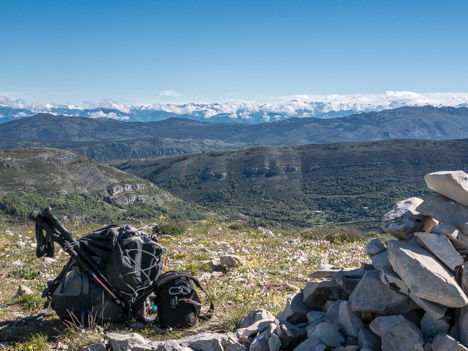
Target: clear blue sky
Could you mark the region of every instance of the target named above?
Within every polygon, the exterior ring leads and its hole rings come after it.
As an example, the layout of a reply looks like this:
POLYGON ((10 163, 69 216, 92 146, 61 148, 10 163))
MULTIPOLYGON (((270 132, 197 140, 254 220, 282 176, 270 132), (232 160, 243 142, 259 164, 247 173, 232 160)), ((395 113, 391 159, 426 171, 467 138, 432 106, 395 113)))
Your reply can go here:
POLYGON ((344 0, 226 1, 181 0, 161 1, 108 1, 68 0, 46 1, 0 0, 0 94, 37 102, 73 102, 110 98, 123 103, 147 103, 155 100, 176 101, 222 101, 228 99, 258 99, 297 94, 379 93, 389 90, 406 90, 418 92, 468 92, 468 1, 367 0, 363 1, 344 0))

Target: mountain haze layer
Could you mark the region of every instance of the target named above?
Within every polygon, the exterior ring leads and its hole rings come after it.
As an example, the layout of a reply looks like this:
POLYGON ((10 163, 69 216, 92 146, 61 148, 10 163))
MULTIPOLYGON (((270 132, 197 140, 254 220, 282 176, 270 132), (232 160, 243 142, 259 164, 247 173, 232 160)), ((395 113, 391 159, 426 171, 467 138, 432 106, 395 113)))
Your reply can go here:
POLYGON ((91 118, 107 118, 124 121, 136 122, 156 121, 174 117, 204 121, 228 123, 257 123, 279 121, 291 118, 332 118, 366 112, 379 111, 407 106, 415 107, 429 105, 439 107, 447 106, 454 107, 468 107, 468 93, 430 93, 422 94, 406 91, 388 91, 382 94, 324 95, 297 95, 289 97, 272 98, 274 102, 264 103, 249 101, 236 101, 205 103, 155 103, 143 106, 127 106, 108 99, 84 102, 82 106, 58 104, 43 104, 29 103, 21 99, 12 99, 5 96, 0 96, 0 123, 6 122, 40 113, 50 113, 56 115, 81 116, 91 118))

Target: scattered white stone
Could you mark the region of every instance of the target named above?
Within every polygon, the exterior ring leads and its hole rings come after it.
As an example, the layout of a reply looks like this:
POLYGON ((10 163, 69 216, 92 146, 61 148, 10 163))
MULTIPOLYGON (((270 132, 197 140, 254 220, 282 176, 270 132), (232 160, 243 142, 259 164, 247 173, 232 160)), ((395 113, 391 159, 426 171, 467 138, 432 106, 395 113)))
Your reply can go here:
POLYGON ((231 268, 237 267, 243 265, 243 261, 241 257, 236 255, 224 255, 220 257, 220 262, 222 266, 225 266, 231 268))
POLYGON ((24 295, 29 295, 33 294, 33 291, 28 287, 24 285, 20 285, 18 288, 17 292, 15 296, 16 297, 20 297, 24 295))

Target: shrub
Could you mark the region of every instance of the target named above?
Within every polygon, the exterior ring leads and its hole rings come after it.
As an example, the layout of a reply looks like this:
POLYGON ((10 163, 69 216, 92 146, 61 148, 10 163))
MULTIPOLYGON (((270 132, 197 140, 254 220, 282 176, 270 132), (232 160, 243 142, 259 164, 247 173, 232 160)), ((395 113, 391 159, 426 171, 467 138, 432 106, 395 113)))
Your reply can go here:
POLYGON ((180 223, 168 222, 170 223, 164 223, 159 225, 159 234, 165 235, 169 235, 180 236, 184 234, 185 234, 185 226, 180 223))

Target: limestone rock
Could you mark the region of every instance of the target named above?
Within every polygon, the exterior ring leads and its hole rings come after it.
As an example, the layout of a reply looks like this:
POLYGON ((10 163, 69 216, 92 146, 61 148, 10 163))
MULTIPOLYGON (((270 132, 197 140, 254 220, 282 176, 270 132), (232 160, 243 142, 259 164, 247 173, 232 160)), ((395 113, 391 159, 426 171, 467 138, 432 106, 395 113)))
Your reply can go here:
POLYGON ((109 341, 111 347, 113 351, 123 351, 136 349, 141 351, 148 350, 155 350, 162 343, 158 342, 147 341, 144 337, 136 333, 125 334, 109 333, 105 336, 109 341))
POLYGON ((358 345, 360 349, 364 349, 366 348, 374 350, 380 350, 381 344, 381 338, 375 334, 370 330, 365 328, 363 328, 359 331, 358 338, 358 345))
POLYGON ((446 235, 456 250, 468 251, 468 236, 464 234, 457 228, 452 225, 448 224, 441 223, 431 229, 432 234, 433 233, 446 235))
POLYGON ((451 270, 454 271, 456 267, 464 263, 464 259, 460 256, 447 237, 448 236, 431 233, 420 232, 416 232, 414 235, 422 246, 432 253, 443 263, 451 270))
POLYGON ((419 213, 416 209, 423 201, 421 198, 413 197, 397 203, 392 210, 384 215, 382 221, 382 228, 384 231, 389 233, 398 239, 402 240, 406 240, 409 235, 421 229, 427 217, 419 213))
POLYGON ((340 303, 339 309, 338 322, 343 328, 347 336, 352 336, 357 337, 361 329, 364 328, 364 324, 358 316, 351 309, 351 307, 348 301, 344 301, 340 303))
POLYGON ((409 295, 409 290, 406 284, 394 271, 390 263, 388 256, 388 251, 386 249, 375 255, 371 256, 374 268, 380 271, 380 278, 382 282, 390 287, 394 290, 402 293, 406 295, 409 295))
POLYGON ((450 325, 446 318, 438 319, 440 320, 435 320, 426 312, 423 317, 421 321, 421 329, 422 335, 426 338, 432 338, 436 335, 440 333, 446 333, 450 330, 450 325))
POLYGON ((416 307, 407 296, 391 289, 390 287, 381 282, 379 271, 375 270, 373 271, 368 271, 361 280, 350 296, 349 299, 350 304, 353 311, 370 312, 381 314, 391 314, 404 313, 416 307))
POLYGON ((318 311, 309 311, 307 314, 307 318, 309 325, 315 325, 324 321, 325 321, 326 312, 318 311))
POLYGON ((389 259, 395 272, 403 279, 412 293, 417 297, 441 304, 448 307, 452 307, 456 308, 463 307, 468 304, 468 299, 456 282, 453 275, 427 251, 423 249, 410 244, 393 240, 388 243, 387 248, 389 252, 389 259))
POLYGON ((288 297, 285 309, 279 313, 278 318, 280 320, 284 320, 296 324, 303 322, 307 320, 307 314, 310 310, 303 304, 303 296, 302 292, 290 297, 288 297))
POLYGON ((463 345, 468 346, 468 307, 463 307, 465 308, 460 309, 459 325, 459 335, 458 339, 463 345))
POLYGON ((263 333, 254 338, 254 339, 250 345, 249 351, 269 351, 269 347, 268 340, 266 340, 264 333, 263 333))
POLYGON ((15 297, 20 297, 24 295, 29 295, 33 294, 33 292, 30 288, 25 285, 20 285, 16 293, 15 297))
POLYGON ((107 349, 105 345, 101 343, 96 344, 90 345, 80 349, 80 351, 107 351, 107 349))
POLYGON ((346 300, 337 300, 339 301, 335 301, 328 309, 325 316, 325 321, 331 323, 339 325, 338 319, 339 313, 339 307, 341 303, 345 301, 346 300))
POLYGON ((256 322, 245 328, 238 329, 237 332, 238 337, 242 340, 248 340, 248 338, 262 332, 266 329, 272 324, 274 324, 274 321, 266 319, 265 320, 261 320, 256 322))
POLYGON ((384 245, 381 241, 381 240, 377 238, 373 238, 368 244, 366 247, 366 251, 369 256, 374 255, 379 253, 385 250, 386 249, 384 245))
POLYGON ((440 194, 441 194, 448 198, 466 206, 468 206, 468 174, 461 170, 456 171, 443 171, 427 174, 424 178, 429 189, 433 190, 440 194))
POLYGON ((217 333, 202 333, 182 338, 176 341, 182 346, 198 351, 206 351, 243 350, 244 348, 237 340, 234 334, 230 333, 223 334, 217 333))
POLYGON ((279 351, 281 348, 281 342, 279 338, 276 334, 272 334, 270 338, 268 340, 268 345, 269 351, 279 351))
POLYGON ((434 338, 432 342, 432 345, 433 351, 468 351, 468 348, 459 343, 457 340, 446 334, 437 334, 434 338))
POLYGON ((452 225, 460 229, 464 234, 468 234, 468 207, 458 203, 442 195, 436 194, 425 199, 423 203, 417 207, 417 211, 424 215, 433 217, 443 223, 452 225))
POLYGON ((260 320, 270 320, 274 322, 275 318, 269 311, 262 309, 258 309, 251 312, 245 317, 243 319, 239 324, 239 328, 245 328, 260 320))
POLYGON ((393 315, 391 316, 385 316, 377 317, 370 325, 371 330, 382 338, 382 344, 381 349, 384 351, 401 351, 414 350, 423 351, 424 338, 418 328, 414 324, 410 322, 401 315, 393 315))
POLYGON ((154 350, 157 351, 191 351, 192 349, 178 344, 177 341, 171 340, 163 342, 154 350))
POLYGON ((309 339, 316 339, 320 341, 320 343, 330 347, 338 347, 344 343, 345 339, 340 332, 338 326, 334 324, 326 322, 324 322, 312 327, 307 329, 307 335, 309 339))
POLYGON ((447 309, 447 307, 434 302, 419 298, 417 296, 410 292, 409 296, 418 306, 431 316, 434 320, 438 320, 444 317, 446 313, 447 309))
POLYGON ((356 269, 345 271, 347 270, 342 270, 335 274, 335 275, 332 279, 333 282, 340 287, 349 295, 350 295, 361 279, 366 272, 365 270, 358 268, 360 269, 356 269))
POLYGON ((346 292, 341 288, 333 281, 329 280, 323 281, 315 281, 308 283, 305 287, 303 291, 303 301, 304 305, 313 310, 320 310, 323 306, 327 300, 338 300, 343 298, 347 298, 346 292))
POLYGON ((298 344, 301 339, 305 336, 306 332, 305 328, 300 328, 288 322, 280 321, 279 325, 276 328, 273 335, 278 336, 282 348, 289 349, 294 346, 298 344))
POLYGON ((225 266, 230 268, 237 267, 243 265, 243 261, 242 258, 236 255, 224 255, 220 257, 220 262, 222 266, 225 266))

